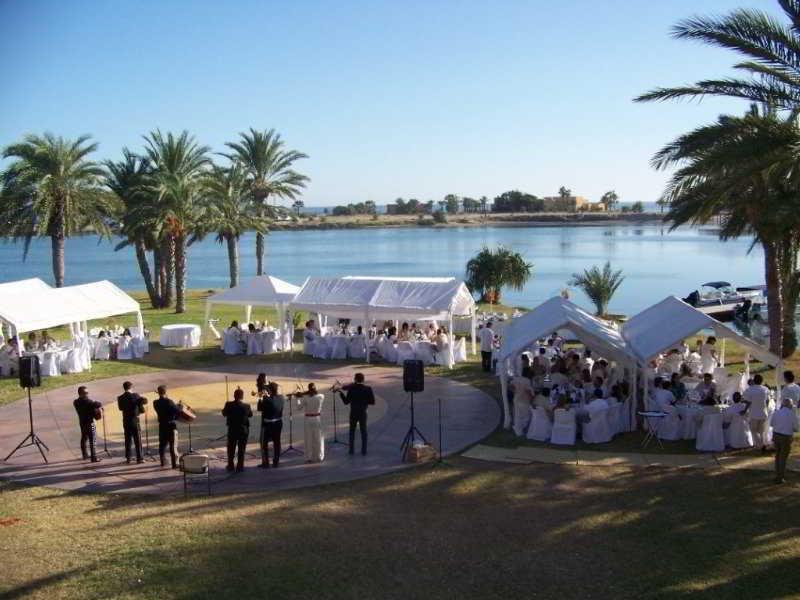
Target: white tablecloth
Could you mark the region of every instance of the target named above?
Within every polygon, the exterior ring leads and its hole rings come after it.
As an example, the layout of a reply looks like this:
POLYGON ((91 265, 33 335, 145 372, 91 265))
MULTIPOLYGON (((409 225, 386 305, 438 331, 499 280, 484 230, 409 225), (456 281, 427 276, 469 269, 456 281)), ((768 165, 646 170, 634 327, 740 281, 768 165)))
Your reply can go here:
POLYGON ((200 343, 201 331, 199 325, 185 324, 173 324, 162 326, 160 334, 160 344, 165 347, 198 347, 200 343))

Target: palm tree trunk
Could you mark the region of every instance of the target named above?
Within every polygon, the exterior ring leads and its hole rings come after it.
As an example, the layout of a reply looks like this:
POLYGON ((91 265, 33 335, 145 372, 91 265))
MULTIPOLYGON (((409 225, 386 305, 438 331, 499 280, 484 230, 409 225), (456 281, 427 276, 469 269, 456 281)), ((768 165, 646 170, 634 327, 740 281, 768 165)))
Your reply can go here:
POLYGON ((259 276, 263 275, 263 266, 264 244, 264 235, 260 232, 256 234, 256 249, 257 271, 257 275, 259 276))
POLYGON ((187 263, 186 258, 186 238, 185 233, 181 233, 175 236, 174 252, 175 260, 175 276, 176 304, 175 313, 184 313, 186 309, 185 304, 186 280, 187 263))
POLYGON ((153 281, 144 243, 142 240, 136 240, 134 243, 135 252, 137 261, 150 301, 152 307, 156 308, 158 304, 158 299, 155 292, 153 281))
POLYGON ((229 262, 230 286, 232 288, 237 286, 239 282, 239 254, 238 239, 234 235, 226 237, 229 262))
POLYGON ((165 308, 172 305, 173 297, 173 286, 175 271, 175 239, 169 234, 165 239, 162 246, 162 260, 164 264, 164 283, 162 287, 162 307, 165 308))
POLYGON ((779 356, 783 356, 783 326, 784 322, 781 277, 778 251, 774 242, 770 241, 763 242, 765 266, 765 277, 767 289, 768 311, 768 318, 770 333, 770 351, 779 356))
POLYGON ((155 248, 152 250, 153 258, 154 292, 156 303, 153 307, 156 308, 160 308, 163 301, 162 294, 162 285, 164 276, 160 250, 159 248, 155 248))
POLYGON ((52 266, 56 287, 63 287, 64 283, 65 266, 64 255, 64 248, 65 238, 63 234, 51 235, 51 244, 52 266))

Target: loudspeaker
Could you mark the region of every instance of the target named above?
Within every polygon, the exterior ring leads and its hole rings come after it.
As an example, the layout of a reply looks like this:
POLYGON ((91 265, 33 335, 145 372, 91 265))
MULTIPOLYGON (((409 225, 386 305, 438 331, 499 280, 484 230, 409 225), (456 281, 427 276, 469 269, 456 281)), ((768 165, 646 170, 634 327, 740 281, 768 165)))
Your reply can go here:
POLYGON ((403 384, 405 392, 420 392, 424 391, 424 363, 420 360, 405 360, 403 363, 403 384))
POLYGON ((40 361, 37 355, 30 356, 24 356, 19 358, 19 378, 20 386, 24 388, 40 387, 41 383, 40 361))

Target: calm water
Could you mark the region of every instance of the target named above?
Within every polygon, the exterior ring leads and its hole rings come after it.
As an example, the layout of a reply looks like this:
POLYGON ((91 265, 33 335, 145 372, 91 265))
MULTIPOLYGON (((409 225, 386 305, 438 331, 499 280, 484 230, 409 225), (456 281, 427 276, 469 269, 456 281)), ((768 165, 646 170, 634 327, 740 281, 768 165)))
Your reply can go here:
MULTIPOLYGON (((611 304, 611 311, 632 314, 672 293, 681 297, 707 280, 724 279, 743 286, 763 283, 763 259, 759 247, 749 254, 750 239, 721 243, 711 229, 683 229, 670 233, 659 225, 511 228, 503 227, 430 229, 426 228, 276 232, 267 237, 266 272, 299 285, 309 276, 368 275, 413 276, 463 276, 466 261, 484 245, 503 244, 523 254, 534 266, 534 276, 523 291, 505 291, 504 303, 531 307, 560 292, 574 272, 610 260, 613 267, 623 269, 626 278, 611 304)), ((70 285, 108 278, 124 289, 144 289, 131 248, 113 252, 114 243, 87 236, 66 241, 66 282, 70 285)), ((35 240, 26 262, 22 262, 22 244, 0 243, 0 282, 37 276, 52 284, 49 240, 35 240)), ((228 263, 225 248, 208 239, 189 248, 188 282, 191 288, 226 287, 228 263)), ((242 275, 255 274, 254 234, 241 239, 242 275)), ((580 305, 591 306, 578 291, 572 296, 580 305)))

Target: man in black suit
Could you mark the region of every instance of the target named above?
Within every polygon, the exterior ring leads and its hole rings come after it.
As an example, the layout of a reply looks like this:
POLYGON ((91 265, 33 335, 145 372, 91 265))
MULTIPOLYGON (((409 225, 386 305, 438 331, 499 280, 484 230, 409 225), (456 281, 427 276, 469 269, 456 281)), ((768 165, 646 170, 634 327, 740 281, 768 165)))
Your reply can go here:
POLYGON ((274 468, 278 467, 281 450, 282 421, 285 398, 280 392, 279 385, 275 382, 269 382, 263 396, 258 400, 257 409, 262 413, 262 433, 261 448, 262 458, 261 467, 266 469, 269 465, 268 447, 271 440, 273 446, 273 458, 272 463, 274 468))
POLYGON ((131 391, 133 386, 129 380, 122 384, 124 392, 117 399, 119 409, 122 413, 122 417, 125 445, 125 457, 128 464, 131 462, 131 445, 135 446, 136 458, 138 464, 143 463, 140 432, 139 415, 144 413, 145 407, 147 400, 136 393, 131 391))
POLYGON ((358 425, 361 435, 361 451, 362 455, 367 455, 367 406, 375 404, 375 398, 372 388, 364 384, 365 378, 363 373, 356 373, 354 377, 354 383, 343 388, 346 392, 340 390, 339 393, 344 404, 350 405, 349 431, 349 452, 352 456, 354 452, 355 430, 358 425))
POLYGON ((95 439, 96 431, 94 422, 102 409, 102 403, 89 399, 87 387, 81 385, 78 389, 78 398, 74 400, 73 404, 78 416, 81 434, 80 445, 83 459, 91 458, 91 462, 99 462, 95 450, 95 439), (86 446, 88 442, 90 452, 87 454, 86 446))
POLYGON ((175 431, 177 427, 176 420, 179 413, 178 405, 166 396, 167 390, 166 386, 162 385, 157 388, 159 398, 154 401, 153 407, 158 417, 159 433, 159 452, 161 467, 165 467, 165 451, 167 446, 169 446, 171 458, 171 467, 177 470, 177 458, 175 450, 175 431))
POLYGON ((226 467, 228 471, 234 471, 234 457, 238 452, 236 468, 236 473, 244 470, 244 455, 249 435, 249 419, 252 415, 251 407, 242 401, 245 394, 241 388, 237 388, 234 393, 234 400, 226 403, 221 414, 226 417, 227 431, 227 449, 228 463, 226 467))

